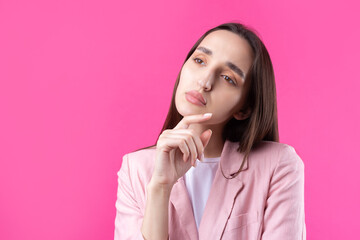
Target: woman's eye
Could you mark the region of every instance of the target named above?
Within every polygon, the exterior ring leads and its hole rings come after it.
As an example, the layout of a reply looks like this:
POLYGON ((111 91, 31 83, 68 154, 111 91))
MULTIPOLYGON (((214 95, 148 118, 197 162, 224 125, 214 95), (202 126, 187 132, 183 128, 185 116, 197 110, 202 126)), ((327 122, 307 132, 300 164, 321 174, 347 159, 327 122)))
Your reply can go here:
POLYGON ((203 62, 204 61, 198 58, 194 58, 194 61, 197 63, 202 64, 203 62))
POLYGON ((228 80, 231 84, 236 85, 236 82, 229 77, 225 75, 222 75, 227 82, 228 80))

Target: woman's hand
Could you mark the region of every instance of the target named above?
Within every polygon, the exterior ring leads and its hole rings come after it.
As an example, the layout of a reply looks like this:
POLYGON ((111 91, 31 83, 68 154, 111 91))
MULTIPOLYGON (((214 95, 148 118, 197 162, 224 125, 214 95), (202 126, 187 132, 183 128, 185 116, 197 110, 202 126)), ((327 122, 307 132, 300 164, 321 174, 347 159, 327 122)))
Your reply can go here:
POLYGON ((164 130, 157 141, 156 150, 156 156, 155 165, 151 181, 154 184, 172 188, 176 181, 181 177, 189 170, 191 166, 194 166, 196 159, 200 159, 204 151, 204 149, 208 143, 212 133, 210 129, 203 132, 200 136, 192 129, 188 129, 189 124, 205 122, 211 118, 211 114, 202 114, 196 115, 186 116, 178 123, 174 129, 170 129, 164 130))

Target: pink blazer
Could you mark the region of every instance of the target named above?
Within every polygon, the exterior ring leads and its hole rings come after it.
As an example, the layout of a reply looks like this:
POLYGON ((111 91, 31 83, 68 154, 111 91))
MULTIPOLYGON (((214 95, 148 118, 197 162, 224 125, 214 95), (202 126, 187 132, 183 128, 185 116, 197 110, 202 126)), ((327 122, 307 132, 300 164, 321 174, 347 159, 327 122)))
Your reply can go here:
MULTIPOLYGON (((172 189, 169 206, 169 240, 211 240, 215 239, 268 240, 306 240, 306 234, 304 203, 304 164, 293 147, 286 144, 269 141, 263 141, 257 148, 253 149, 243 169, 236 178, 229 180, 223 177, 218 167, 204 211, 198 231, 196 225, 189 196, 185 186, 183 177, 179 179, 172 189)), ((115 240, 143 239, 140 230, 145 210, 145 205, 147 196, 146 187, 151 178, 155 160, 155 148, 146 149, 124 155, 122 165, 118 173, 118 187, 116 204, 115 233, 115 240)), ((236 151, 238 143, 226 141, 223 148, 220 161, 226 176, 238 170, 244 155, 236 151)))

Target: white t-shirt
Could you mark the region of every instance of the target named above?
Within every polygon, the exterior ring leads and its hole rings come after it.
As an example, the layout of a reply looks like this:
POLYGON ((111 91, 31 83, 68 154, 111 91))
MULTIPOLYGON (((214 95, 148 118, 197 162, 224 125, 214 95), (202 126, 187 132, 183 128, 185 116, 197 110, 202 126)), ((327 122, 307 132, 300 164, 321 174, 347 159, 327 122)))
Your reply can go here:
POLYGON ((184 177, 185 183, 192 205, 195 219, 198 230, 202 216, 208 198, 215 174, 217 170, 220 159, 220 157, 215 158, 204 158, 204 161, 202 162, 197 159, 196 162, 196 167, 192 167, 185 173, 184 177))

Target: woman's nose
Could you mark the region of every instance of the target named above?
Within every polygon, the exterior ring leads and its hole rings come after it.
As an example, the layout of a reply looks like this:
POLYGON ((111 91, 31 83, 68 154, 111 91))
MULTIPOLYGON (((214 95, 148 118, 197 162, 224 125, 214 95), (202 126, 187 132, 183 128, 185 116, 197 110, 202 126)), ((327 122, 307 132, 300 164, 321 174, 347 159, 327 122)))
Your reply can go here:
POLYGON ((211 90, 213 83, 214 79, 214 75, 213 73, 210 73, 206 74, 198 80, 199 85, 207 91, 211 90))

